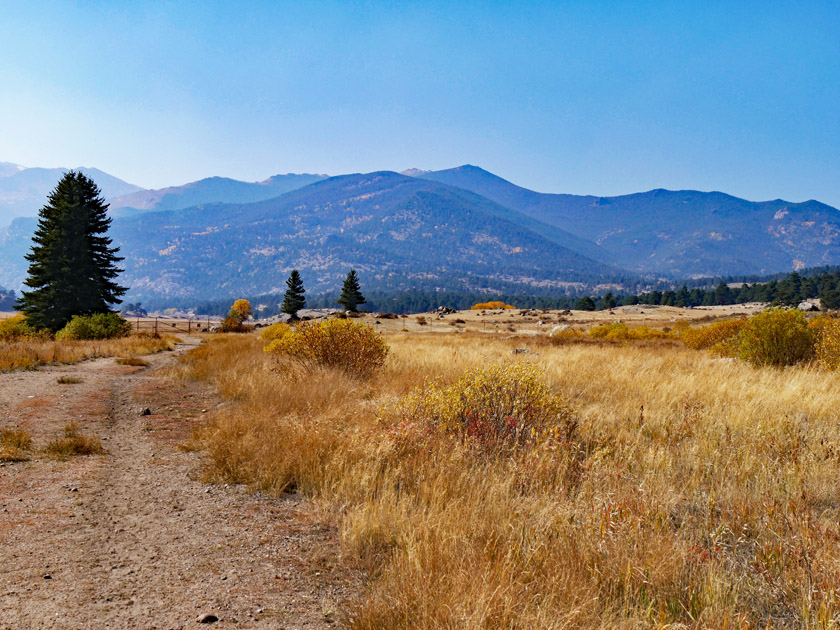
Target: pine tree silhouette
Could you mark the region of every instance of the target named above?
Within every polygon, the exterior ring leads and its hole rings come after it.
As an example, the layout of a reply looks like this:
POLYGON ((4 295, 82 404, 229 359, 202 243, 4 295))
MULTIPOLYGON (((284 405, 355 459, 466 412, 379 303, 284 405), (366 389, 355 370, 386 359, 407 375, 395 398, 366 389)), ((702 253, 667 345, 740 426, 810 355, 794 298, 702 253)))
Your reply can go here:
POLYGON ((341 294, 338 300, 338 304, 344 307, 347 311, 356 312, 358 305, 366 303, 366 301, 360 290, 360 285, 355 270, 351 269, 344 281, 341 294))
POLYGON ((81 173, 69 171, 58 183, 48 198, 48 202, 39 212, 39 222, 33 238, 32 250, 24 257, 29 261, 28 276, 24 283, 33 290, 23 292, 16 306, 25 313, 30 324, 37 328, 46 328, 54 332, 62 328, 73 316, 109 312, 111 305, 119 304, 127 289, 118 285, 114 279, 123 271, 115 265, 124 258, 116 256, 119 249, 110 247, 112 240, 105 235, 112 221, 106 214, 108 206, 95 182, 81 173))
POLYGON ((304 296, 305 290, 298 270, 293 269, 286 283, 288 287, 284 295, 284 300, 282 306, 282 312, 286 313, 295 318, 298 311, 305 307, 306 301, 304 296))

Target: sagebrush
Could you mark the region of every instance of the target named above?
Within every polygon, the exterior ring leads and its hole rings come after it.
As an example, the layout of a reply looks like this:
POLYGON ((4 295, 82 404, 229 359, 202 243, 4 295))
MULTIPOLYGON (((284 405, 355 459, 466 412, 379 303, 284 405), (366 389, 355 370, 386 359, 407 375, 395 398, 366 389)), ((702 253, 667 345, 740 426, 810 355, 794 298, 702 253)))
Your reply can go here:
POLYGON ((381 334, 377 333, 371 326, 347 319, 331 319, 323 321, 308 321, 297 324, 293 330, 287 332, 281 337, 271 342, 265 349, 270 354, 290 360, 305 371, 310 373, 316 368, 335 368, 358 377, 368 377, 383 368, 389 349, 381 334))

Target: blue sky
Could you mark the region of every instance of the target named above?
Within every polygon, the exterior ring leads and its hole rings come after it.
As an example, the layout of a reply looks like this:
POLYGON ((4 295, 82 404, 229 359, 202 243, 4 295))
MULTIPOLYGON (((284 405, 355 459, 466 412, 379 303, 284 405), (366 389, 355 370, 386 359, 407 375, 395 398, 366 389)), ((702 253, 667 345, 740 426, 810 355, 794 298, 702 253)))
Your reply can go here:
POLYGON ((542 191, 614 195, 658 188, 720 190, 755 200, 782 198, 797 201, 815 198, 840 207, 840 3, 834 2, 312 2, 0 2, 0 159, 32 166, 95 166, 146 188, 178 184, 213 174, 253 181, 284 172, 340 173, 409 168, 440 169, 467 163, 479 165, 519 184, 542 191))

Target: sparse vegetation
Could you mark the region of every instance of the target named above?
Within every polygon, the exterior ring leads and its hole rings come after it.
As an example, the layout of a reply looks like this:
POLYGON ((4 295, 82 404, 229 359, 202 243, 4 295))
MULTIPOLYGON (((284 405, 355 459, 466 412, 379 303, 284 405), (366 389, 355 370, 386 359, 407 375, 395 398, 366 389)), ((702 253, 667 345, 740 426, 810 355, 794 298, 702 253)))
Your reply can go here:
POLYGON ((706 354, 673 344, 588 343, 539 347, 538 372, 518 374, 506 358, 517 341, 477 335, 394 334, 387 339, 393 350, 381 378, 361 381, 334 371, 318 371, 294 381, 274 372, 258 338, 224 338, 193 351, 185 367, 193 377, 211 380, 232 404, 195 438, 208 454, 208 479, 250 483, 269 492, 296 490, 315 498, 337 520, 347 561, 368 574, 367 594, 347 615, 350 628, 440 628, 831 627, 840 614, 836 541, 840 536, 836 476, 840 437, 836 417, 840 396, 834 373, 795 366, 785 370, 709 361, 706 354), (568 439, 549 439, 527 447, 477 448, 465 411, 487 400, 488 417, 507 422, 494 400, 511 400, 507 385, 528 381, 540 397, 564 396, 542 426, 575 426, 568 439), (512 378, 498 386, 486 366, 512 378), (564 424, 572 407, 578 424, 564 424), (437 384, 423 387, 432 374, 437 384))
POLYGON ((45 449, 45 453, 60 459, 64 459, 74 456, 81 456, 101 454, 105 452, 101 445, 99 438, 95 437, 84 436, 79 433, 79 427, 74 423, 70 423, 64 427, 63 436, 55 439, 48 443, 45 449))
POLYGON ((149 362, 139 357, 135 356, 130 356, 126 357, 121 357, 116 359, 116 363, 121 365, 142 367, 149 366, 149 362))
POLYGON ((79 384, 83 382, 83 378, 72 376, 62 376, 57 379, 57 384, 79 384))
POLYGON ((0 462, 16 462, 27 461, 30 457, 29 452, 32 445, 32 438, 28 431, 20 429, 4 428, 0 430, 0 462))

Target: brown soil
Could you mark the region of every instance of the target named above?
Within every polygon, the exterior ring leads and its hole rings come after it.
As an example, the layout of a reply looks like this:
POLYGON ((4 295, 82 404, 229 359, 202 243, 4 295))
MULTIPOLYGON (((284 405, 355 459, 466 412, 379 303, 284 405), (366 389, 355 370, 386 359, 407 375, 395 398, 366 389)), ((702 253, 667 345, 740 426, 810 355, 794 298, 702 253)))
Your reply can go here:
POLYGON ((198 343, 193 337, 173 352, 147 357, 150 367, 119 366, 112 358, 35 371, 0 374, 0 427, 24 428, 34 439, 30 462, 0 463, 0 628, 200 628, 197 618, 208 612, 218 617, 217 627, 260 628, 330 628, 342 623, 341 604, 352 598, 359 584, 339 567, 337 534, 305 499, 292 495, 277 499, 250 493, 243 487, 211 486, 200 482, 200 454, 186 452, 179 446, 218 402, 207 388, 199 384, 180 385, 161 374, 161 369, 173 364, 177 354, 198 343), (73 421, 82 436, 99 438, 106 454, 55 459, 41 450, 73 421), (82 383, 58 384, 61 376, 82 379, 82 383), (147 407, 152 415, 139 415, 147 407))

